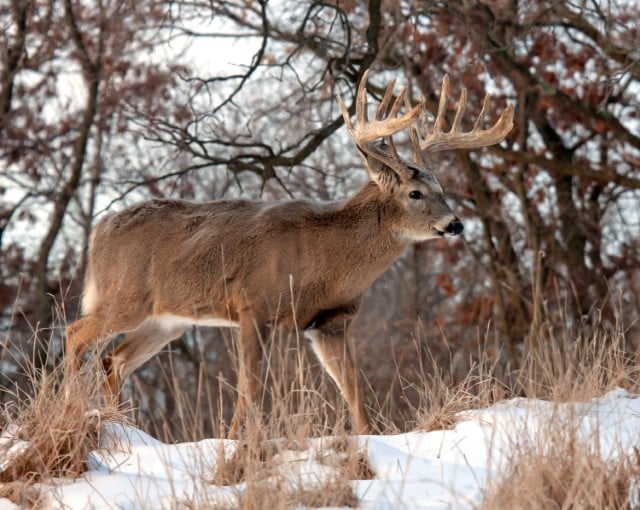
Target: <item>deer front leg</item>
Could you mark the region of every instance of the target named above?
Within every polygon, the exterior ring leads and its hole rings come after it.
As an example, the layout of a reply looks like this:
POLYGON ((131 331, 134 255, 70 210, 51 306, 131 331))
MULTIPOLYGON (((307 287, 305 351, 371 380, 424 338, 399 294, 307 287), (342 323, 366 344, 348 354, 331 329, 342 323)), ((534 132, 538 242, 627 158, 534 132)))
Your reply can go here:
POLYGON ((240 328, 238 342, 239 361, 237 389, 238 395, 234 413, 228 435, 228 439, 238 439, 240 431, 246 420, 248 406, 253 404, 258 388, 260 363, 262 356, 261 329, 252 317, 247 316, 240 319, 240 328))
POLYGON ((331 321, 323 324, 317 329, 308 330, 304 333, 312 340, 312 347, 327 372, 335 382, 348 405, 352 419, 352 424, 358 434, 372 434, 372 428, 361 390, 353 360, 351 356, 346 333, 351 318, 338 316, 331 319, 331 321))

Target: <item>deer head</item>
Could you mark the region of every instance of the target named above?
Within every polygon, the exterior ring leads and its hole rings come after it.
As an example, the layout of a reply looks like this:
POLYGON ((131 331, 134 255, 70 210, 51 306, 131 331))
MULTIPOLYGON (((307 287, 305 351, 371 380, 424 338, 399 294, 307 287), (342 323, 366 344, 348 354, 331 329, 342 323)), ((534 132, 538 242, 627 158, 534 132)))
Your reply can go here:
POLYGON ((481 129, 480 125, 489 105, 490 95, 486 94, 480 115, 471 131, 462 133, 460 125, 466 105, 466 89, 462 89, 459 104, 450 131, 444 132, 442 128, 446 109, 449 83, 448 75, 443 79, 437 114, 431 131, 429 127, 423 101, 412 107, 405 86, 393 100, 394 79, 389 83, 372 121, 368 120, 367 103, 367 85, 369 69, 364 74, 357 91, 356 102, 356 124, 354 128, 347 108, 338 96, 338 101, 347 129, 356 143, 369 174, 384 195, 395 200, 399 210, 396 225, 398 235, 410 242, 422 241, 439 236, 454 236, 463 232, 463 225, 445 202, 442 188, 426 162, 424 156, 437 151, 463 148, 468 149, 491 145, 502 141, 513 126, 513 105, 507 106, 496 123, 488 129, 481 129), (406 160, 398 155, 391 135, 405 129, 409 129, 414 161, 406 160), (402 105, 406 111, 402 116, 397 116, 402 105))

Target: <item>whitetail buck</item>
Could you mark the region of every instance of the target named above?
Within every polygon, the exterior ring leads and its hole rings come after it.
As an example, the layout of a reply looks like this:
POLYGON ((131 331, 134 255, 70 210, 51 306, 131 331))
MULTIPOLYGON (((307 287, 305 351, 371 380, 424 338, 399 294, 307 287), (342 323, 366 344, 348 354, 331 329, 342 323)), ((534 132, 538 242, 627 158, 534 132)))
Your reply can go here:
POLYGON ((338 100, 349 132, 356 144, 372 180, 346 201, 323 203, 301 200, 271 203, 243 200, 223 200, 198 204, 175 200, 151 200, 103 218, 94 228, 82 304, 84 316, 67 328, 66 371, 78 371, 84 351, 118 333, 127 332, 126 338, 106 359, 105 398, 117 400, 124 379, 193 324, 220 327, 239 327, 238 397, 229 436, 235 437, 244 421, 247 408, 256 394, 263 340, 267 342, 274 327, 300 327, 311 341, 315 352, 347 401, 357 433, 369 433, 372 429, 346 339, 347 328, 358 310, 363 292, 413 242, 460 234, 464 227, 446 203, 440 185, 423 160, 421 154, 446 149, 481 147, 501 142, 512 127, 513 109, 508 105, 494 125, 486 131, 479 126, 488 104, 488 94, 479 118, 471 132, 459 131, 466 100, 464 90, 450 130, 442 131, 447 99, 448 79, 443 82, 437 117, 432 131, 427 130, 423 103, 412 108, 403 91, 393 100, 394 81, 389 84, 372 121, 367 119, 366 72, 357 91, 355 128, 342 101, 338 100), (413 148, 413 162, 399 157, 390 136, 408 128, 413 148))

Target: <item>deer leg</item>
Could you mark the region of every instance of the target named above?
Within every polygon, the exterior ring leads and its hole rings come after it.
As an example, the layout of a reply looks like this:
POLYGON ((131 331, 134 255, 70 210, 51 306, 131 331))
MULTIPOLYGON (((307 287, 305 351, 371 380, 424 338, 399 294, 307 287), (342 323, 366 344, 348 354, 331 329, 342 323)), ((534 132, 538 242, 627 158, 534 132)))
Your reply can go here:
POLYGON ((168 325, 152 319, 145 322, 138 328, 128 333, 122 343, 106 356, 103 362, 106 374, 106 378, 104 386, 104 393, 105 403, 118 406, 119 402, 119 395, 126 377, 164 348, 168 343, 182 335, 186 329, 185 325, 177 324, 168 325))
POLYGON ((104 321, 98 315, 90 314, 81 318, 68 326, 66 332, 65 355, 65 374, 70 375, 76 373, 80 368, 84 354, 92 345, 101 343, 109 338, 110 334, 105 327, 104 321))
POLYGON ((358 434, 372 434, 372 428, 360 386, 346 337, 346 330, 348 323, 348 319, 339 320, 324 325, 317 329, 305 331, 305 335, 311 339, 313 349, 326 371, 335 382, 348 405, 352 419, 353 425, 358 434))
POLYGON ((89 314, 76 321, 67 327, 66 335, 64 367, 63 386, 65 398, 69 399, 78 397, 79 386, 85 383, 76 378, 82 364, 83 357, 88 349, 92 346, 98 344, 107 340, 111 335, 107 330, 105 326, 105 322, 99 315, 89 314))
POLYGON ((257 324, 251 316, 240 317, 240 329, 238 341, 239 360, 237 389, 238 393, 234 414, 227 438, 235 439, 239 437, 241 429, 245 422, 248 406, 253 404, 258 389, 259 379, 259 369, 262 356, 262 334, 257 324))

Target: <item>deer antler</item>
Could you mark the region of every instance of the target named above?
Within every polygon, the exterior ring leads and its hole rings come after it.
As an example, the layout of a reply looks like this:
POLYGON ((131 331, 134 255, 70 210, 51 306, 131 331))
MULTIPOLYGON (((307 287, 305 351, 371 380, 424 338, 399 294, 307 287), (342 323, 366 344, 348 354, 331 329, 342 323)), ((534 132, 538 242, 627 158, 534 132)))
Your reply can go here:
MULTIPOLYGON (((460 132, 460 125, 466 106, 466 99, 467 93, 466 88, 462 88, 458 107, 451 128, 448 132, 443 132, 442 125, 447 100, 449 84, 449 76, 445 75, 442 84, 437 114, 433 127, 433 132, 429 134, 426 117, 421 115, 420 126, 413 125, 410 136, 415 158, 419 157, 420 152, 434 152, 451 149, 472 149, 491 145, 501 142, 513 127, 514 108, 512 104, 507 105, 494 125, 487 129, 478 129, 487 110, 490 98, 489 92, 485 96, 481 111, 471 131, 467 132, 460 132), (420 135, 420 131, 424 132, 424 136, 420 135)), ((409 103, 405 101, 405 107, 410 107, 409 103)))
POLYGON ((407 176, 407 169, 401 162, 392 142, 387 146, 381 146, 373 144, 374 141, 385 138, 390 138, 394 134, 416 123, 422 111, 424 105, 422 101, 414 107, 409 106, 404 114, 398 118, 399 108, 405 103, 406 87, 402 88, 391 105, 395 83, 395 79, 390 81, 375 114, 374 120, 369 121, 367 110, 367 85, 369 70, 365 70, 359 85, 356 98, 356 127, 352 124, 349 112, 340 97, 337 98, 347 129, 361 151, 371 156, 390 167, 395 173, 402 177, 407 176))

